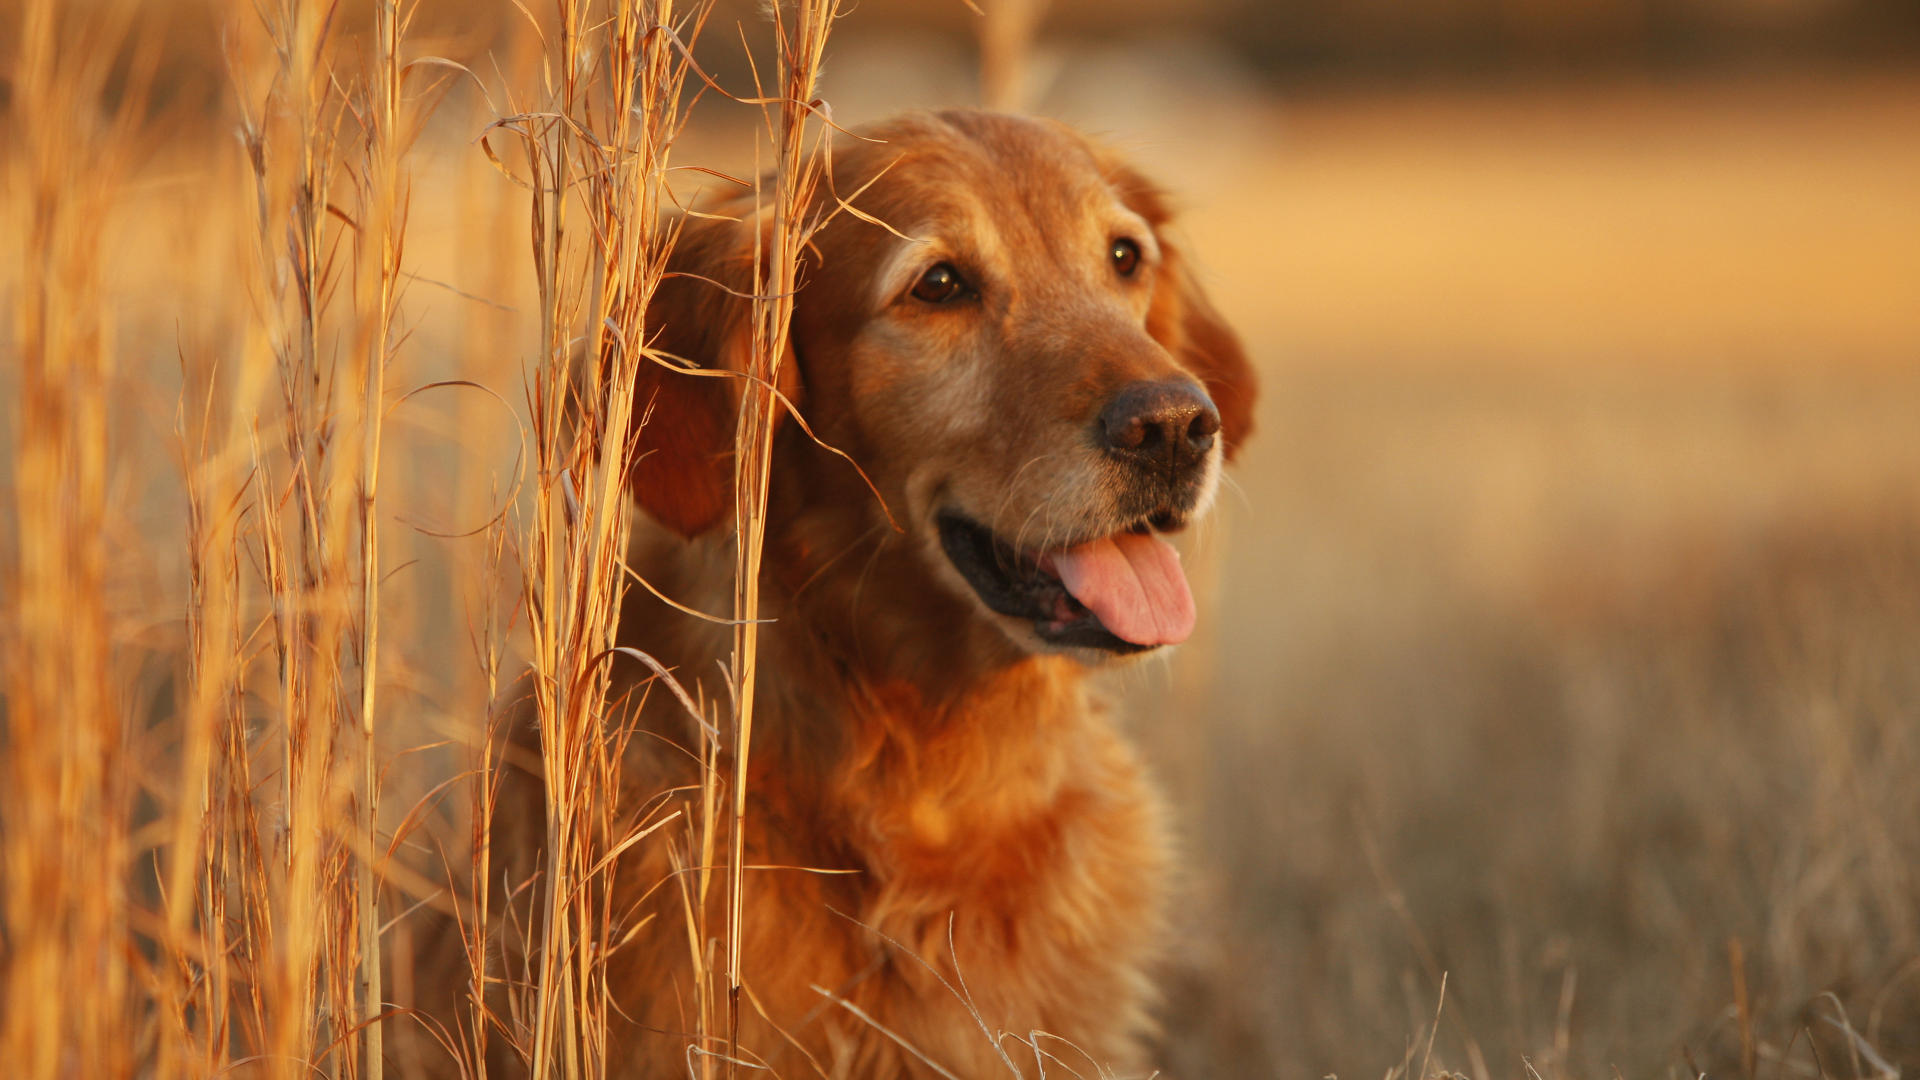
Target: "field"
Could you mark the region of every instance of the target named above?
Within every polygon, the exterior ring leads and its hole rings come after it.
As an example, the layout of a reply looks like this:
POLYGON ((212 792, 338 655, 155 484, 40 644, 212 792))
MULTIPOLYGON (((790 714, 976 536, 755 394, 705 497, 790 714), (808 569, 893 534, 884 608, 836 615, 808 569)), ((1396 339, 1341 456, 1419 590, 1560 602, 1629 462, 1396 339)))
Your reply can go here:
MULTIPOLYGON (((1112 136, 1183 197, 1185 234, 1264 372, 1258 433, 1195 550, 1203 633, 1179 652, 1109 679, 1174 798, 1185 852, 1181 938, 1167 978, 1165 1063, 1170 1076, 1891 1076, 1920 1067, 1920 90, 1911 73, 1823 68, 1274 93, 1216 51, 1142 43, 1061 43, 1036 61, 1039 108, 1112 136)), ((239 90, 86 131, 34 129, 17 78, 4 128, 7 322, 0 324, 0 566, 5 884, 0 1051, 33 1076, 93 1075, 77 1040, 124 1036, 116 1061, 142 1075, 170 1044, 155 1017, 208 987, 184 976, 205 946, 163 902, 181 836, 199 829, 189 719, 219 714, 257 741, 232 753, 261 769, 255 836, 279 837, 275 727, 296 716, 269 614, 297 595, 359 648, 364 580, 340 566, 327 592, 274 585, 274 543, 298 476, 279 447, 288 406, 267 373, 289 306, 231 99, 265 100, 258 67, 239 90), (32 153, 70 153, 60 276, 34 287, 32 153), (100 364, 66 369, 71 400, 99 402, 49 435, 24 350, 43 341, 100 364), (207 565, 207 485, 255 508, 231 521, 224 561, 207 565)), ((315 805, 368 810, 326 786, 377 774, 379 831, 397 850, 381 920, 421 904, 439 850, 467 842, 468 799, 441 786, 470 767, 498 685, 539 656, 519 605, 541 515, 533 468, 545 304, 529 254, 529 195, 489 163, 476 140, 493 116, 536 96, 538 45, 504 29, 487 41, 422 37, 405 55, 460 52, 480 78, 411 72, 400 137, 405 246, 396 272, 357 277, 346 231, 328 231, 339 270, 320 357, 350 374, 383 281, 393 288, 378 475, 378 741, 339 743, 349 779, 326 774, 315 805)), ((858 8, 835 31, 821 93, 849 125, 907 106, 968 102, 972 57, 938 41, 862 34, 858 8)), ((674 163, 751 171, 755 110, 708 99, 674 149, 674 163)), ((218 50, 168 39, 167 79, 220 87, 218 50)), ((185 1039, 211 1060, 316 1036, 236 1019, 231 1048, 185 1039)), ((364 851, 345 833, 313 869, 332 889, 364 851)), ((396 995, 412 980, 403 921, 384 935, 396 995)), ((230 865, 270 866, 236 841, 230 865)), ((357 658, 339 680, 360 705, 357 658)))
POLYGON ((1219 545, 1215 645, 1175 663, 1153 736, 1178 777, 1207 866, 1195 949, 1215 969, 1181 1002, 1192 1075, 1309 1074, 1378 1075, 1429 1022, 1443 972, 1448 1014, 1432 1053, 1453 1069, 1517 1076, 1523 1057, 1544 1075, 1851 1072, 1834 1024, 1842 1005, 1890 1065, 1913 1066, 1920 1013, 1915 987, 1916 703, 1920 359, 1920 204, 1908 192, 1918 100, 1910 82, 1782 80, 1284 104, 1269 115, 1282 149, 1205 206, 1192 228, 1269 362, 1263 436, 1250 453, 1219 545))

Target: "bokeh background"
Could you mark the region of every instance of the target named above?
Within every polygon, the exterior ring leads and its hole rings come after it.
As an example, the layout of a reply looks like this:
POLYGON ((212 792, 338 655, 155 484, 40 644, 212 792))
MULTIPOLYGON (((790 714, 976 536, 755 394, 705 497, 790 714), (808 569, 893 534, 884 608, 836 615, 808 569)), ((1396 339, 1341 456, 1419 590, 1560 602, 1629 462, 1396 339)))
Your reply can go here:
MULTIPOLYGON (((1920 7, 1901 0, 1060 0, 1041 8, 1000 92, 1112 139, 1178 195, 1184 229, 1218 305, 1243 334, 1264 377, 1258 433, 1195 548, 1203 634, 1179 653, 1110 680, 1173 798, 1185 851, 1180 939, 1167 976, 1165 1065, 1177 1077, 1372 1076, 1455 1070, 1475 1076, 1887 1075, 1920 1067, 1920 7)), ((484 709, 485 685, 457 654, 489 582, 479 541, 438 538, 484 519, 512 472, 524 366, 536 348, 522 196, 482 156, 475 139, 537 68, 536 43, 512 3, 422 0, 409 48, 461 60, 480 76, 444 87, 413 148, 405 343, 389 386, 474 379, 501 398, 436 390, 396 407, 382 484, 393 507, 390 680, 419 714, 423 741, 484 709)), ((245 5, 148 0, 125 54, 157 65, 139 167, 107 229, 114 320, 116 608, 140 686, 163 693, 185 585, 176 421, 182 374, 231 352, 259 300, 233 269, 253 234, 224 42, 245 5)), ((861 0, 833 32, 823 95, 849 126, 905 108, 980 102, 979 16, 958 0, 861 0)), ((752 112, 708 99, 676 153, 682 163, 750 171, 752 112)), ((764 38, 755 4, 719 7, 698 50, 716 80, 746 89, 739 30, 764 38)))

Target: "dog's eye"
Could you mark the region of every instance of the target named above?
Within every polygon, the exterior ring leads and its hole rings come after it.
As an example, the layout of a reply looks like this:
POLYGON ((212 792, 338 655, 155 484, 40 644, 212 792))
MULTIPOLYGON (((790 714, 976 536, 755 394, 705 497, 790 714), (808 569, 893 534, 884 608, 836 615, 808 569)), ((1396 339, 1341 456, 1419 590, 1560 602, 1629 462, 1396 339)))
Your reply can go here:
POLYGON ((1131 239, 1121 238, 1112 242, 1110 254, 1116 272, 1124 277, 1132 276, 1139 265, 1141 254, 1138 244, 1131 239))
POLYGON ((912 290, 912 296, 928 303, 943 304, 958 298, 968 292, 968 285, 951 264, 939 263, 925 271, 912 290))

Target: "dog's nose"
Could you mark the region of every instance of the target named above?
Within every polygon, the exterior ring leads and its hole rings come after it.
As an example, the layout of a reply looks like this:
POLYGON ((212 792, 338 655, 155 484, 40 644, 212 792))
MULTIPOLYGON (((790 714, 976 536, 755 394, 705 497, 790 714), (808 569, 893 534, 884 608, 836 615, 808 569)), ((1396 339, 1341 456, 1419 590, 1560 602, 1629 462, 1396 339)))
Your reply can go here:
POLYGON ((1221 422, 1215 404, 1199 386, 1185 379, 1134 382, 1124 387, 1102 411, 1098 423, 1105 450, 1119 457, 1183 473, 1198 465, 1212 447, 1221 422))

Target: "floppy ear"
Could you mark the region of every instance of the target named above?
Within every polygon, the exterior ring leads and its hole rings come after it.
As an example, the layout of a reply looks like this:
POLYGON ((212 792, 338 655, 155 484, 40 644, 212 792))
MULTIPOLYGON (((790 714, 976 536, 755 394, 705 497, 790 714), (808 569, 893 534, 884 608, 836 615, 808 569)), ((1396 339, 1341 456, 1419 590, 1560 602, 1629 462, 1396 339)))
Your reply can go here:
POLYGON ((1148 333, 1170 350, 1189 371, 1199 377, 1220 414, 1225 455, 1230 461, 1253 429, 1253 413, 1258 381, 1236 332, 1223 319, 1206 296, 1178 242, 1168 235, 1173 212, 1165 193, 1128 166, 1109 159, 1105 162, 1108 176, 1128 207, 1149 221, 1162 254, 1147 322, 1148 333))
MULTIPOLYGON (((646 417, 633 438, 628 484, 639 505, 661 524, 690 539, 709 530, 730 516, 734 489, 734 445, 738 405, 747 387, 745 377, 722 377, 682 372, 651 361, 642 364, 636 383, 635 418, 646 417)), ((745 372, 750 353, 755 225, 749 222, 688 217, 668 258, 667 276, 656 289, 649 310, 652 348, 708 371, 745 372)), ((798 373, 790 342, 779 376, 779 390, 797 406, 799 394, 798 373)), ((775 405, 775 423, 785 410, 775 405)))

